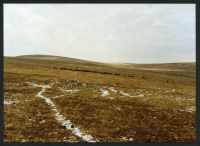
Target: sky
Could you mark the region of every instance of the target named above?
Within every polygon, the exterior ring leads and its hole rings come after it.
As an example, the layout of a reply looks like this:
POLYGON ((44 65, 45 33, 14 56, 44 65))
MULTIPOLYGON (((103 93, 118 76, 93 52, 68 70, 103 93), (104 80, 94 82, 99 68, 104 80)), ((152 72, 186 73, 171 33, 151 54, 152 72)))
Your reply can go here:
POLYGON ((195 25, 195 4, 4 4, 4 56, 12 56, 37 54, 63 56, 101 62, 126 63, 158 63, 181 62, 195 62, 196 51, 195 46, 195 32, 196 34, 195 25))

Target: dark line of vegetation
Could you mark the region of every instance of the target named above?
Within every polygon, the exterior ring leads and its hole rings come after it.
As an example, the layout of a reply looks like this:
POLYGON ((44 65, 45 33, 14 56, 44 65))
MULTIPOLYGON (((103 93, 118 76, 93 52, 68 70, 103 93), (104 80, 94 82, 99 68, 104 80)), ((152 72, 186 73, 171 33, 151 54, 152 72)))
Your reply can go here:
MULTIPOLYGON (((121 76, 119 75, 124 76, 126 76, 118 73, 116 73, 105 72, 90 70, 85 70, 79 69, 75 69, 60 67, 62 68, 52 67, 54 69, 67 70, 73 71, 86 72, 94 73, 105 74, 112 75, 121 76)), ((132 75, 126 75, 129 77, 135 77, 132 75)))

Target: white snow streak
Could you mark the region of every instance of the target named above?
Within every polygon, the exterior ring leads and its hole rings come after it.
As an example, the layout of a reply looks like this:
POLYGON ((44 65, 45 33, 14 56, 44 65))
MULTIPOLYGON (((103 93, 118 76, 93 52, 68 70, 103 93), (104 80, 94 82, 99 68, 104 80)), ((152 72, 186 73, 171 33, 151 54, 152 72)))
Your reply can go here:
POLYGON ((26 82, 29 84, 33 86, 42 88, 43 89, 39 92, 38 92, 36 96, 40 97, 40 98, 44 99, 47 104, 52 107, 52 111, 53 110, 55 114, 55 119, 63 126, 67 128, 65 129, 71 130, 73 134, 81 138, 87 142, 98 142, 98 140, 93 140, 94 138, 90 135, 85 134, 82 132, 81 132, 79 128, 75 126, 74 125, 71 121, 66 119, 60 112, 56 107, 54 103, 52 102, 50 98, 47 97, 42 95, 42 93, 44 93, 46 89, 46 88, 50 88, 50 86, 48 85, 40 85, 32 83, 26 82))
POLYGON ((121 94, 126 96, 130 96, 131 95, 122 91, 120 91, 121 94))
POLYGON ((4 99, 4 104, 7 105, 17 104, 27 102, 33 101, 31 100, 25 100, 11 99, 4 99))
POLYGON ((112 92, 117 93, 117 89, 116 91, 113 87, 108 88, 112 91, 112 92))
POLYGON ((144 97, 146 95, 144 94, 138 94, 140 95, 130 96, 133 97, 144 97))
POLYGON ((4 99, 4 104, 6 105, 17 104, 21 101, 15 100, 8 100, 4 99))

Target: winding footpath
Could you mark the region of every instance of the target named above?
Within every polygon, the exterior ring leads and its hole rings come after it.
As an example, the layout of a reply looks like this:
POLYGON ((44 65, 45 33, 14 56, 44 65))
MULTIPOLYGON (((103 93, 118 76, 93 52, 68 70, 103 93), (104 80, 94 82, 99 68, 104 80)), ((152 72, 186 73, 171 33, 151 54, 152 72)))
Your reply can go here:
POLYGON ((74 126, 74 125, 71 121, 66 119, 60 112, 57 108, 55 104, 51 101, 51 99, 43 95, 42 95, 45 91, 47 88, 51 88, 51 86, 47 85, 41 85, 33 83, 27 82, 25 82, 32 86, 42 88, 42 90, 38 92, 36 96, 41 98, 45 100, 45 101, 52 109, 53 112, 54 110, 55 118, 62 126, 66 127, 66 129, 71 130, 73 134, 79 137, 85 141, 88 142, 99 142, 99 141, 94 139, 91 135, 88 135, 82 132, 78 127, 74 126))

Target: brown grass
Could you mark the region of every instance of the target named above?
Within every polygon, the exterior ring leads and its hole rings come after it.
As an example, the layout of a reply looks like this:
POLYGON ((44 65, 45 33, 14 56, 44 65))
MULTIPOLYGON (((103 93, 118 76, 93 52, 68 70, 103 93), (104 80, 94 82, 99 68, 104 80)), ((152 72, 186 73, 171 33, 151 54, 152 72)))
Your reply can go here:
POLYGON ((32 87, 25 82, 34 82, 40 84, 49 84, 54 83, 53 87, 46 90, 45 95, 50 98, 65 117, 70 120, 84 132, 91 135, 95 138, 102 142, 123 142, 127 141, 136 142, 194 142, 196 137, 195 132, 195 111, 189 112, 185 109, 195 106, 195 71, 187 70, 187 65, 181 72, 167 71, 168 72, 146 70, 130 68, 122 66, 118 67, 102 65, 98 65, 82 62, 79 64, 68 61, 45 60, 14 58, 5 58, 4 77, 4 100, 18 101, 18 103, 8 104, 4 104, 4 141, 9 142, 20 142, 24 141, 35 142, 83 141, 82 140, 66 129, 55 120, 54 115, 50 107, 46 104, 44 100, 35 96, 41 89, 32 87), (69 67, 73 67, 86 70, 88 69, 98 71, 106 71, 114 73, 119 73, 123 75, 132 75, 135 77, 117 76, 103 74, 65 70, 58 70, 52 69, 52 66, 69 67), (146 94, 142 97, 130 97, 120 94, 119 90, 134 96, 141 94, 146 94), (109 91, 110 95, 102 97, 100 89, 104 89, 109 91), (69 93, 61 90, 71 90, 76 89, 81 90, 75 93, 69 93), (108 87, 113 87, 119 92, 115 93, 110 91, 108 87), (64 95, 57 98, 54 97, 64 95))

